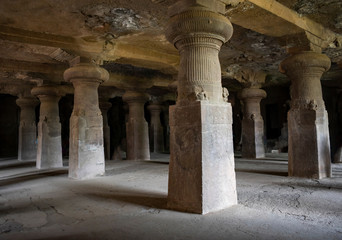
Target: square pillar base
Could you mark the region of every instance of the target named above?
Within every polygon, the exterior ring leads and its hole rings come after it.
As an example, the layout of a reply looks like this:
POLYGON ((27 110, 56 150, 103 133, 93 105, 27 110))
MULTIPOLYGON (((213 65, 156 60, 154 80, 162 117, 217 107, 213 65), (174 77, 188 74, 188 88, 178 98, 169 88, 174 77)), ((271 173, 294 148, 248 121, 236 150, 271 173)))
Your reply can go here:
POLYGON ((38 124, 38 140, 37 155, 36 168, 41 169, 58 168, 63 167, 61 140, 61 126, 59 122, 50 122, 48 123, 44 121, 40 121, 38 124))
POLYGON ((226 208, 233 205, 237 204, 236 184, 234 164, 234 157, 232 135, 232 112, 230 103, 212 104, 206 101, 198 101, 186 106, 174 106, 170 107, 170 145, 171 151, 169 171, 168 202, 168 207, 176 210, 204 214, 226 208))
POLYGON ((70 119, 70 139, 69 162, 69 177, 75 179, 89 179, 101 175, 105 174, 105 163, 104 154, 103 139, 102 116, 90 117, 73 115, 70 119))
POLYGON ((326 110, 294 109, 289 111, 288 116, 289 138, 289 176, 319 179, 327 177, 331 177, 331 170, 330 147, 328 123, 328 116, 326 110))
POLYGON ((257 119, 253 119, 249 118, 251 119, 243 119, 242 122, 242 157, 245 158, 261 158, 265 157, 265 149, 263 140, 264 132, 264 123, 262 119, 262 118, 257 119))

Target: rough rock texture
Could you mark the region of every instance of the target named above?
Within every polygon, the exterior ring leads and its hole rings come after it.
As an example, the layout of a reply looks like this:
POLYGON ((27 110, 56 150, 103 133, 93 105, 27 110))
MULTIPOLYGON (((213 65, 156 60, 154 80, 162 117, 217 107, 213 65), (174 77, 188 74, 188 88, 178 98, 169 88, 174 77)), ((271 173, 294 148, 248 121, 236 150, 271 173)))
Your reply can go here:
POLYGON ((19 135, 18 154, 18 160, 29 160, 36 159, 37 153, 37 147, 36 143, 37 133, 35 111, 35 107, 40 103, 36 98, 30 97, 32 98, 20 98, 16 100, 17 105, 21 108, 20 115, 19 135))
POLYGON ((213 104, 204 101, 200 101, 186 106, 170 106, 170 147, 171 153, 169 175, 168 206, 173 209, 204 214, 222 209, 228 207, 237 203, 236 197, 232 134, 232 120, 230 104, 213 104))
POLYGON ((38 169, 51 168, 57 168, 63 166, 62 158, 62 154, 61 127, 59 115, 59 107, 58 103, 61 97, 59 92, 56 86, 41 86, 32 89, 32 94, 38 97, 41 103, 40 106, 40 113, 38 127, 38 136, 37 157, 36 166, 38 169))
POLYGON ((191 2, 185 2, 175 6, 167 30, 167 37, 180 52, 180 64, 178 78, 178 96, 176 105, 170 108, 170 146, 171 154, 169 176, 168 206, 173 209, 204 214, 222 209, 232 205, 236 204, 235 176, 233 159, 232 120, 231 104, 225 102, 228 96, 228 90, 223 91, 221 84, 221 70, 218 55, 220 48, 232 35, 232 27, 228 19, 203 7, 183 8, 191 2))
POLYGON ((127 91, 123 96, 123 100, 128 103, 129 109, 129 113, 128 118, 126 122, 126 128, 127 150, 127 160, 149 160, 150 158, 149 138, 148 133, 148 124, 145 119, 144 114, 144 104, 148 101, 149 97, 147 94, 140 92, 127 91))
POLYGON ((91 178, 99 175, 103 175, 105 170, 104 161, 103 132, 103 121, 100 109, 99 110, 98 89, 99 84, 108 79, 109 75, 106 70, 93 64, 85 63, 81 63, 65 71, 64 76, 65 80, 72 82, 75 89, 74 98, 74 106, 71 118, 70 119, 70 139, 69 162, 69 178, 82 179, 91 178))
POLYGON ((312 178, 322 178, 331 176, 329 131, 328 124, 328 116, 325 109, 320 81, 321 75, 330 68, 330 59, 324 55, 312 52, 302 52, 288 58, 281 63, 280 69, 290 78, 292 83, 291 88, 291 108, 288 114, 289 144, 289 176, 312 178))

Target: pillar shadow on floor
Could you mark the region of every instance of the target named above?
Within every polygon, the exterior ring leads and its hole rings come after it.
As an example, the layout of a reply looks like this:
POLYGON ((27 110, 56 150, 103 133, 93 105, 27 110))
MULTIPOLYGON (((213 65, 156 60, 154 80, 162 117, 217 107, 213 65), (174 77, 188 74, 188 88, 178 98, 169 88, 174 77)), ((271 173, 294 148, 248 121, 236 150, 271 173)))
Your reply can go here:
POLYGON ((260 170, 244 169, 235 169, 236 172, 244 172, 251 173, 264 174, 269 175, 284 176, 288 176, 288 173, 287 172, 275 171, 260 170))
POLYGON ((8 161, 5 162, 7 163, 1 163, 0 161, 0 170, 12 169, 19 168, 32 167, 36 165, 36 162, 34 161, 22 161, 14 160, 10 162, 8 161))
POLYGON ((87 184, 87 186, 82 187, 81 191, 78 190, 78 194, 80 194, 96 201, 111 201, 113 200, 121 202, 126 203, 137 205, 145 207, 160 209, 167 209, 167 195, 165 194, 158 193, 136 189, 130 189, 123 186, 117 186, 116 184, 114 189, 113 186, 103 187, 103 185, 91 184, 87 184), (91 192, 86 190, 88 189, 96 189, 96 193, 95 191, 91 192))
POLYGON ((16 184, 32 180, 49 177, 54 176, 67 174, 68 173, 68 169, 56 169, 54 170, 40 170, 22 173, 21 174, 17 174, 0 178, 0 187, 3 186, 11 185, 12 184, 16 184))

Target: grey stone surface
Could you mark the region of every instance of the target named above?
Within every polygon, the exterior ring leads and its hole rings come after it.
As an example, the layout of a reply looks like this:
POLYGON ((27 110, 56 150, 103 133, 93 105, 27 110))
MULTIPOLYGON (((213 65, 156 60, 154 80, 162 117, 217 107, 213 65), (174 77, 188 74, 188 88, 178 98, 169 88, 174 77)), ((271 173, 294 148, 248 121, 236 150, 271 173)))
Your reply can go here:
POLYGON ((127 91, 123 96, 123 100, 128 103, 129 111, 128 118, 126 122, 126 133, 127 147, 127 151, 126 160, 149 160, 150 158, 149 138, 148 133, 148 124, 145 119, 144 114, 144 105, 148 100, 148 95, 144 93, 140 92, 131 91, 127 91))
POLYGON ((236 188, 234 166, 234 157, 232 139, 232 124, 231 107, 229 103, 219 104, 211 104, 203 101, 199 101, 187 106, 174 106, 170 107, 170 125, 171 131, 170 135, 171 149, 169 180, 168 207, 179 210, 204 214, 210 212, 219 210, 233 205, 237 203, 236 196, 236 188))
POLYGON ((218 54, 221 47, 232 35, 233 29, 229 20, 219 13, 213 12, 211 8, 198 8, 198 1, 187 1, 176 13, 171 10, 171 16, 166 31, 166 37, 178 50, 180 54, 180 62, 177 87, 177 101, 175 106, 170 107, 170 149, 171 155, 169 177, 168 206, 173 209, 204 214, 222 209, 236 204, 236 189, 233 157, 232 124, 232 114, 231 105, 227 103, 228 91, 222 88, 221 79, 221 69, 218 54))
MULTIPOLYGON (((237 239, 241 240, 258 239, 308 239, 312 240, 331 239, 341 239, 342 230, 341 193, 342 182, 341 173, 333 178, 320 180, 311 180, 286 177, 287 169, 286 157, 280 154, 277 158, 272 158, 267 155, 267 159, 257 161, 240 158, 236 159, 238 204, 224 210, 204 215, 192 214, 173 211, 166 207, 168 172, 168 165, 161 163, 126 161, 107 161, 106 166, 106 176, 85 181, 72 181, 67 178, 67 169, 55 170, 38 170, 33 166, 27 166, 25 162, 19 162, 26 165, 19 166, 17 161, 0 161, 1 188, 0 203, 1 210, 0 219, 0 236, 1 240, 34 239, 152 239, 218 239, 237 239)), ((151 158, 155 161, 168 160, 169 155, 164 155, 163 159, 151 158)), ((338 171, 336 163, 333 169, 338 171)))
POLYGON ((112 105, 110 102, 106 101, 100 99, 99 106, 100 109, 102 114, 103 120, 103 127, 104 145, 104 149, 105 159, 108 160, 110 159, 110 128, 108 124, 108 111, 111 107, 112 105))
POLYGON ((20 108, 20 119, 19 132, 18 155, 18 160, 29 160, 36 159, 37 153, 37 147, 36 143, 37 135, 37 131, 35 115, 35 107, 40 103, 36 98, 30 97, 32 98, 20 98, 15 101, 20 108))
POLYGON ((99 110, 98 85, 104 81, 108 80, 109 76, 108 72, 104 69, 92 64, 88 64, 82 63, 68 69, 64 72, 64 77, 66 81, 71 81, 75 89, 74 98, 74 108, 70 120, 70 139, 69 162, 69 178, 82 179, 92 178, 98 175, 104 175, 105 169, 103 139, 103 121, 100 109, 99 110))
POLYGON ((331 167, 330 146, 328 122, 328 117, 322 96, 322 90, 320 80, 322 74, 330 68, 330 60, 327 56, 313 52, 301 52, 290 57, 283 61, 280 66, 280 70, 288 76, 291 80, 291 108, 288 113, 289 145, 289 176, 303 177, 308 178, 316 178, 318 179, 331 176, 331 167))
POLYGON ((266 97, 266 93, 264 90, 256 88, 246 88, 241 91, 240 96, 244 103, 242 125, 242 156, 246 158, 260 158, 265 156, 264 135, 264 122, 260 112, 260 103, 261 99, 266 97))
POLYGON ((150 103, 147 108, 150 112, 151 116, 150 129, 150 135, 149 133, 150 139, 150 147, 152 152, 160 153, 164 152, 164 135, 163 126, 161 125, 160 116, 162 109, 163 105, 155 103, 150 103))
POLYGON ((31 89, 32 94, 38 97, 41 103, 40 106, 40 113, 38 127, 38 137, 37 156, 36 167, 40 169, 45 168, 57 168, 63 166, 62 158, 61 127, 59 115, 59 108, 58 104, 60 97, 58 90, 56 86, 42 86, 31 89))

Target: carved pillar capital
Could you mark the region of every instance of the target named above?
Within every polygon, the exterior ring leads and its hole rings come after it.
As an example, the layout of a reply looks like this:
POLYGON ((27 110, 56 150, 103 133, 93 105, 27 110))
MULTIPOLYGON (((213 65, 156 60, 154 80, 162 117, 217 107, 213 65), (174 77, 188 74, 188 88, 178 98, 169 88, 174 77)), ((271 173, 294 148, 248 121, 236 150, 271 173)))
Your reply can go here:
POLYGON ((87 82, 98 82, 99 84, 109 79, 109 75, 108 71, 94 64, 90 63, 80 63, 68 69, 64 72, 64 79, 73 83, 78 81, 87 82))
POLYGON ((249 88, 261 88, 264 83, 265 83, 266 73, 260 70, 258 70, 247 68, 241 68, 234 76, 234 78, 244 85, 244 87, 249 88))
POLYGON ((291 107, 296 108, 313 109, 320 108, 324 108, 320 79, 322 75, 325 71, 329 70, 331 64, 330 60, 326 55, 310 51, 306 51, 291 56, 284 60, 280 65, 279 70, 283 73, 287 75, 290 79, 292 83, 291 88, 291 107))
POLYGON ((260 99, 266 98, 267 95, 265 91, 261 89, 255 88, 246 88, 242 89, 239 95, 239 98, 243 100, 252 99, 260 99))
POLYGON ((46 85, 42 86, 35 87, 31 90, 31 94, 38 97, 39 99, 49 97, 56 97, 60 98, 61 96, 62 95, 57 86, 49 85, 46 85))
POLYGON ((147 108, 151 113, 154 112, 160 113, 162 111, 163 105, 158 103, 150 103, 147 107, 147 108))
POLYGON ((141 92, 132 91, 128 91, 122 96, 123 100, 124 101, 128 103, 128 104, 136 102, 140 102, 144 103, 149 100, 149 95, 145 93, 141 92))
POLYGON ((222 102, 221 71, 218 54, 222 44, 229 40, 233 32, 233 28, 230 22, 226 17, 207 8, 195 6, 197 7, 189 7, 178 13, 171 15, 169 23, 166 30, 167 39, 179 50, 180 56, 180 65, 178 79, 178 99, 177 104, 186 104, 195 101, 208 100, 213 103, 222 102))
POLYGON ((16 100, 16 104, 21 108, 32 108, 36 107, 39 103, 39 100, 37 98, 33 97, 21 97, 23 98, 19 98, 16 100))

